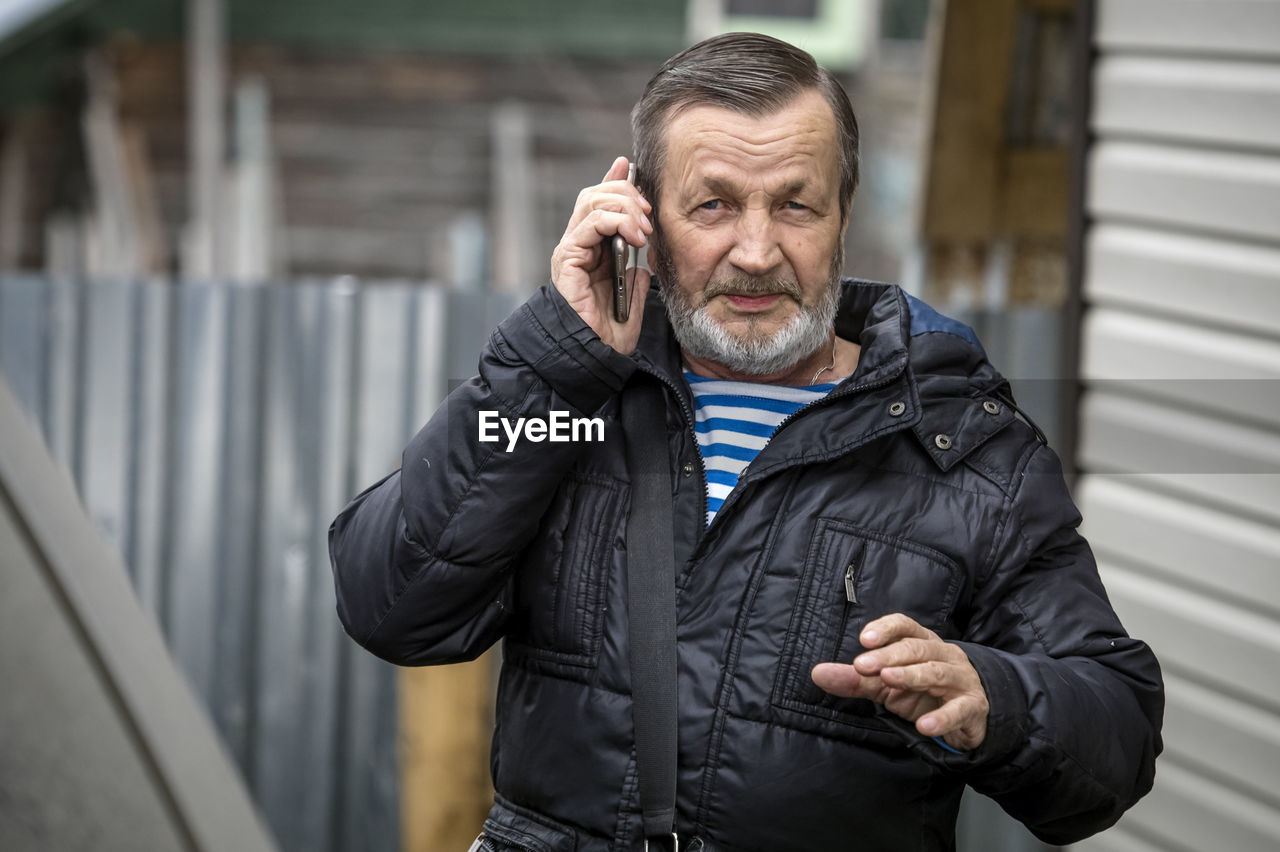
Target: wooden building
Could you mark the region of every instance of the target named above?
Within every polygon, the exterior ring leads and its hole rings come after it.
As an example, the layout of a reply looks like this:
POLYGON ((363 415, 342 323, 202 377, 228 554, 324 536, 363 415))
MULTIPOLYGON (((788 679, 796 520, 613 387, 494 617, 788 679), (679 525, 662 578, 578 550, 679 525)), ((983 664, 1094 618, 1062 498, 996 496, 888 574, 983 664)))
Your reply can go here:
POLYGON ((554 245, 578 187, 599 179, 611 156, 629 150, 628 112, 653 65, 683 45, 683 0, 644 4, 560 2, 515 5, 497 0, 424 4, 394 2, 253 3, 242 0, 189 3, 190 16, 176 0, 125 0, 111 3, 64 2, 0 43, 0 192, 0 266, 103 274, 210 275, 240 279, 346 275, 528 285, 545 277, 544 246, 554 245), (213 266, 186 262, 208 226, 217 231, 213 266), (196 10, 207 6, 223 13, 202 27, 196 10), (201 185, 215 207, 202 210, 201 185))

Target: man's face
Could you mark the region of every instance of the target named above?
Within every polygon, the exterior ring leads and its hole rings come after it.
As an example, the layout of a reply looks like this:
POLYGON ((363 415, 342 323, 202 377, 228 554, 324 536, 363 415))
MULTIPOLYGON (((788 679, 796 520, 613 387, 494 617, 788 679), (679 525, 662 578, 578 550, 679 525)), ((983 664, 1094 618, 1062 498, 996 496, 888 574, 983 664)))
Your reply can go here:
POLYGON ((839 159, 836 124, 831 110, 818 92, 810 90, 773 115, 753 117, 713 106, 694 106, 678 114, 669 123, 658 220, 660 238, 654 242, 654 264, 663 284, 676 338, 687 353, 722 363, 739 372, 762 375, 795 365, 829 338, 838 285, 843 231, 839 201, 839 159))

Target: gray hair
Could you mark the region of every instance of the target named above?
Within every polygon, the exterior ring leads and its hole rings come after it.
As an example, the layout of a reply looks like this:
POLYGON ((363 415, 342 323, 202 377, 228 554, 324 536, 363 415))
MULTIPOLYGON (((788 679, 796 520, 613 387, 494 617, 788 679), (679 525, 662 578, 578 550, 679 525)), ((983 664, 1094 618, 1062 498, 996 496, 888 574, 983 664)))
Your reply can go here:
POLYGON ((859 133, 855 115, 844 89, 830 72, 818 66, 810 54, 782 41, 759 33, 730 33, 703 40, 668 60, 650 80, 631 114, 635 161, 639 164, 637 183, 656 212, 661 192, 660 181, 666 155, 666 130, 671 119, 686 108, 699 105, 718 106, 756 118, 779 111, 807 90, 817 90, 832 109, 836 124, 840 159, 840 199, 842 223, 846 222, 859 177, 859 133))

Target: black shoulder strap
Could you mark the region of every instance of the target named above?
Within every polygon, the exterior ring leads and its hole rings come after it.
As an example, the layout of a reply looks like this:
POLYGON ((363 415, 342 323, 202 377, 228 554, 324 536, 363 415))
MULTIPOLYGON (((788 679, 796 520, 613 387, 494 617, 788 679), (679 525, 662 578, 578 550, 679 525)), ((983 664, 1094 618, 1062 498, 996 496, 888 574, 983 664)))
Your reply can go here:
POLYGON ((647 847, 649 838, 674 839, 677 741, 675 570, 672 519, 672 477, 666 431, 665 404, 662 388, 641 375, 624 396, 622 414, 631 487, 631 505, 627 528, 628 613, 631 679, 639 795, 647 847))

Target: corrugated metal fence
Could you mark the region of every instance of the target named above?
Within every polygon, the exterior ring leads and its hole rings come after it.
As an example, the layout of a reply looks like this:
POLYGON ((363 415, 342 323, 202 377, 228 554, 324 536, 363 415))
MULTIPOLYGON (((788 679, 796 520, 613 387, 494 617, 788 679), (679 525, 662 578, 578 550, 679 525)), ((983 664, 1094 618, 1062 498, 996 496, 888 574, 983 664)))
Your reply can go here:
POLYGON ((398 466, 400 449, 447 392, 449 378, 473 375, 480 342, 514 304, 510 296, 453 292, 434 286, 355 286, 353 281, 248 287, 201 284, 76 282, 0 276, 0 368, 60 462, 71 471, 89 513, 105 537, 120 548, 142 602, 160 624, 176 657, 203 701, 268 821, 285 850, 392 850, 399 848, 394 671, 346 641, 336 620, 326 547, 327 523, 353 494, 398 466))

